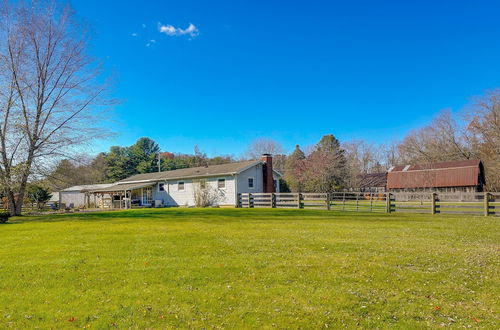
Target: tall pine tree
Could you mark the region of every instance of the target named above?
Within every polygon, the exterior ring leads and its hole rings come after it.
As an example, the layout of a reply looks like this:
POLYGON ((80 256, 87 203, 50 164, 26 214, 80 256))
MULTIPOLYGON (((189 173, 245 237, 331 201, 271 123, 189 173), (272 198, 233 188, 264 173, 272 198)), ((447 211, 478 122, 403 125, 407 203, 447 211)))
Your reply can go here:
POLYGON ((304 163, 306 158, 304 152, 301 150, 299 145, 296 145, 295 150, 288 157, 285 163, 285 169, 284 178, 290 190, 294 192, 300 192, 304 189, 303 179, 303 175, 304 163))

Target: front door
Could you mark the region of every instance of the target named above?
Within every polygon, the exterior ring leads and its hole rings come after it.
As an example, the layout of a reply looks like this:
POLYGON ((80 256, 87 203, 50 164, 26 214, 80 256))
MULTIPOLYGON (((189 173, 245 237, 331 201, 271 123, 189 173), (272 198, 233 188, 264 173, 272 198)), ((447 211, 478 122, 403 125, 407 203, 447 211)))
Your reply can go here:
POLYGON ((145 187, 147 188, 143 188, 142 192, 143 192, 142 200, 142 204, 145 205, 151 205, 152 201, 152 187, 145 187))

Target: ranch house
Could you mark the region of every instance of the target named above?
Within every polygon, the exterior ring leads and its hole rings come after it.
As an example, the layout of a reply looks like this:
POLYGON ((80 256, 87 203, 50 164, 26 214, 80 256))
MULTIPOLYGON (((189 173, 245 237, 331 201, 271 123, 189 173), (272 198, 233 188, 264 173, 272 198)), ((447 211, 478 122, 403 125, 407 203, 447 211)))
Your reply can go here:
POLYGON ((150 207, 173 206, 195 206, 195 194, 201 190, 206 191, 212 196, 214 206, 237 206, 238 193, 265 193, 278 192, 281 174, 273 169, 272 156, 264 153, 261 160, 239 162, 226 164, 181 169, 152 173, 134 175, 105 188, 93 189, 88 190, 87 194, 95 196, 95 199, 101 201, 99 207, 104 208, 130 208, 136 206, 150 207))

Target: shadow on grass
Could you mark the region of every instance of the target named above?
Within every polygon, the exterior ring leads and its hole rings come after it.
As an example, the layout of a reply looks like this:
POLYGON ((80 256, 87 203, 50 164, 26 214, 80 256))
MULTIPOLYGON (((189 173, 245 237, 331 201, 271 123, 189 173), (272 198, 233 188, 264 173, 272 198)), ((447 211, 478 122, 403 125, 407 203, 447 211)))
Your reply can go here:
POLYGON ((371 222, 377 221, 390 222, 410 221, 415 222, 425 222, 432 221, 431 217, 419 214, 403 215, 397 214, 350 212, 320 210, 288 209, 227 209, 209 208, 205 209, 185 208, 170 208, 166 209, 148 209, 117 211, 111 211, 65 214, 55 214, 34 216, 18 217, 12 219, 10 224, 18 224, 36 222, 54 222, 67 221, 100 222, 118 220, 122 223, 126 222, 165 221, 187 222, 196 221, 225 224, 229 221, 235 222, 274 221, 348 221, 371 222))

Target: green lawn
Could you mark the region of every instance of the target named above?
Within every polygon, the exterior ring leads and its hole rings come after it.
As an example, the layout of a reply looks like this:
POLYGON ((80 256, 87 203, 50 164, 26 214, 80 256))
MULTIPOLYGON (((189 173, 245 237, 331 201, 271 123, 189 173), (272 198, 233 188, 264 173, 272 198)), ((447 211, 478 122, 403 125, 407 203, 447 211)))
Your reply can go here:
POLYGON ((314 210, 237 209, 148 209, 133 211, 47 216, 13 219, 10 224, 0 225, 0 328, 50 327, 135 328, 319 328, 360 327, 424 328, 441 326, 499 328, 500 276, 499 272, 500 218, 434 215, 344 213, 314 210))

